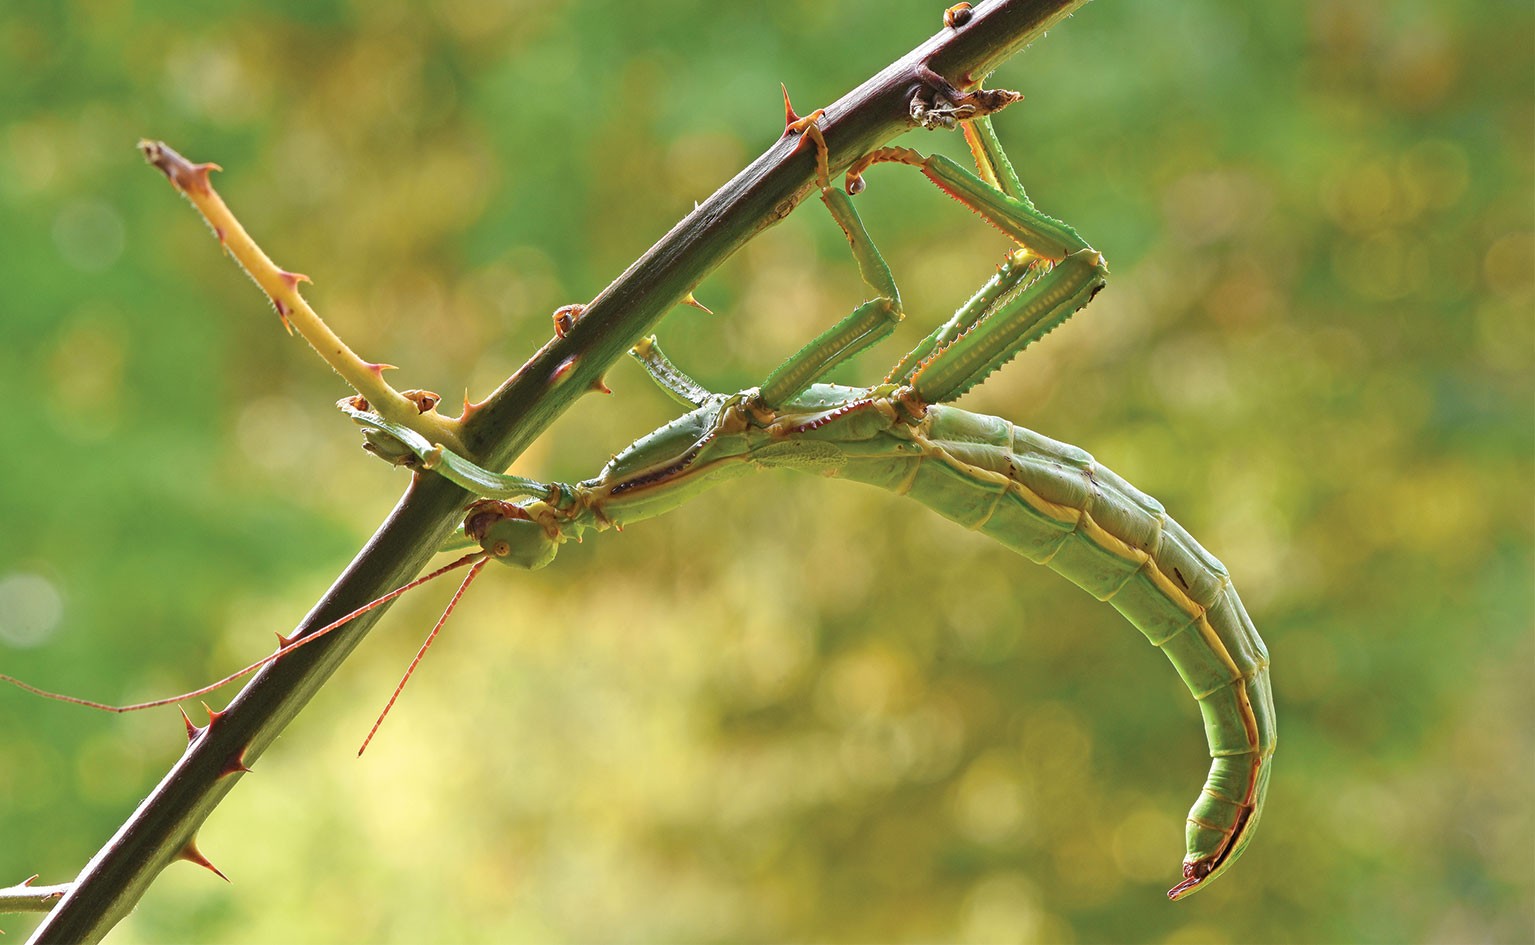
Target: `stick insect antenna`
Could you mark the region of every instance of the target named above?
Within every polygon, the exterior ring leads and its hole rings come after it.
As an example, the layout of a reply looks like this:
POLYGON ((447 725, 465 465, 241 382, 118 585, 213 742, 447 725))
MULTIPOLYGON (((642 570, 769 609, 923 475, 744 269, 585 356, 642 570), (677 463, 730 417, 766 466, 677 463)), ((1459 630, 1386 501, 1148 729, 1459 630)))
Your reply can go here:
POLYGON ((114 713, 124 713, 169 705, 207 694, 241 678, 336 630, 365 613, 417 587, 458 568, 476 563, 475 571, 488 559, 485 551, 476 551, 396 589, 368 603, 333 622, 299 639, 283 645, 273 653, 213 683, 194 690, 165 698, 119 706, 94 701, 41 689, 6 674, 0 674, 0 682, 8 683, 29 693, 53 700, 114 713))
POLYGON ((439 619, 429 633, 402 677, 393 693, 359 748, 358 757, 362 755, 379 729, 417 667, 419 665, 461 598, 489 559, 489 555, 483 551, 475 555, 468 555, 464 560, 476 557, 480 558, 468 572, 439 619))

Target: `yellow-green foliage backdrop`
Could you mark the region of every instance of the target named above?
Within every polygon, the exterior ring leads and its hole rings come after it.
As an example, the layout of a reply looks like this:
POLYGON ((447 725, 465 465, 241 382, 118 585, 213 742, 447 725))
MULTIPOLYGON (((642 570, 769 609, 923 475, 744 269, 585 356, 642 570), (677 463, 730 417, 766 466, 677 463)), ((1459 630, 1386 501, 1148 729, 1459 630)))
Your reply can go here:
MULTIPOLYGON (((1271 650, 1281 735, 1268 813, 1247 857, 1211 890, 1176 906, 1162 900, 1182 857, 1181 822, 1207 767, 1196 708, 1166 662, 1122 619, 1054 575, 888 494, 787 474, 731 484, 666 518, 569 549, 546 572, 487 574, 363 761, 353 752, 450 588, 402 603, 213 816, 201 844, 234 885, 185 864, 169 869, 115 941, 1529 941, 1532 919, 1535 652, 1532 648, 1532 18, 1528 3, 1096 1, 996 76, 1028 97, 996 122, 1034 198, 1106 253, 1114 275, 1097 302, 964 401, 1078 445, 1156 496, 1229 566, 1271 650)), ((347 391, 278 320, 133 145, 148 135, 227 168, 218 184, 278 262, 313 275, 312 302, 367 357, 400 365, 397 384, 482 396, 549 334, 552 308, 587 298, 779 134, 781 80, 804 109, 832 100, 936 30, 940 4, 915 0, 785 3, 12 1, 0 13, 0 671, 95 698, 133 700, 193 686, 261 654, 302 615, 394 501, 406 475, 368 457, 330 403, 347 391)), ((107 716, 0 691, 0 881, 67 881, 152 786, 183 747, 175 712, 107 716)), ((679 309, 658 329, 675 360, 718 389, 744 388, 859 299, 862 288, 836 229, 813 202, 752 243, 699 288, 716 317, 679 309)), ((978 285, 1005 248, 1000 237, 902 168, 878 168, 858 204, 907 293, 909 324, 838 379, 867 381, 978 285)), ((611 371, 612 397, 585 397, 517 467, 527 475, 578 479, 677 410, 628 363, 611 371)), ((953 136, 913 134, 902 143, 955 153, 953 136)))

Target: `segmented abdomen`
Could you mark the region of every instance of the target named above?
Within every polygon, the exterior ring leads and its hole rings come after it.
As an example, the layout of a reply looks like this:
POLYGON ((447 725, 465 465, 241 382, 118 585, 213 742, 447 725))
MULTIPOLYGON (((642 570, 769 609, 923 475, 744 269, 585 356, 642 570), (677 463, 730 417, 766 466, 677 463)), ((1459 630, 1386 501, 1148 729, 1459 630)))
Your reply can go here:
POLYGON ((1045 564, 1118 610, 1170 659, 1200 706, 1213 762, 1205 788, 1189 815, 1188 859, 1235 856, 1258 815, 1276 738, 1266 651, 1222 564, 1167 515, 1161 504, 1097 463, 1086 451, 1052 440, 1001 419, 935 405, 902 453, 852 457, 837 476, 868 482, 914 498, 948 518, 990 536, 1033 561, 1045 564), (1224 849, 1237 833, 1238 849, 1224 849))

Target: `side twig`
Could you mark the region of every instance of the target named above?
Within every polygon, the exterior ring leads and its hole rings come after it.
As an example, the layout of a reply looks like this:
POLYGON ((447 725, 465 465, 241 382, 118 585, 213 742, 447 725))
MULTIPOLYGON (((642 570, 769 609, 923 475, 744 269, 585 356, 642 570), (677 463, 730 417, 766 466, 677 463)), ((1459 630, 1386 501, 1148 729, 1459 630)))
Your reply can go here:
POLYGON ((192 163, 163 142, 139 141, 141 152, 201 214, 220 243, 268 297, 289 334, 296 330, 381 416, 408 427, 445 446, 460 442, 458 421, 443 417, 435 411, 436 396, 421 397, 419 392, 399 392, 382 379, 383 372, 395 366, 364 361, 331 330, 299 292, 300 283, 312 282, 307 275, 281 269, 255 242, 212 185, 209 172, 223 169, 214 163, 192 163))

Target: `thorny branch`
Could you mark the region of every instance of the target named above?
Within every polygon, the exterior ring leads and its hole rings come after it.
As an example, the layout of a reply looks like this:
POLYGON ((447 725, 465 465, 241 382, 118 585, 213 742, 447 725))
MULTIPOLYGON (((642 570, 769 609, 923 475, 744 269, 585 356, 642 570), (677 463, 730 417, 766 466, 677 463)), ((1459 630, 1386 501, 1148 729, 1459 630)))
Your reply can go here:
MULTIPOLYGON (((710 272, 760 231, 788 215, 814 185, 815 158, 785 136, 694 210, 597 296, 570 330, 547 344, 485 401, 423 436, 458 446, 486 467, 504 468, 581 394, 599 385, 604 371, 710 272)), ((385 608, 378 608, 318 642, 269 665, 202 728, 187 722, 189 748, 68 888, 68 892, 34 933, 33 942, 99 941, 136 905, 160 871, 179 858, 212 867, 195 846, 196 831, 221 800, 356 647, 385 608)), ((968 20, 940 32, 826 108, 820 123, 835 172, 913 126, 912 102, 920 97, 930 102, 936 76, 968 89, 1087 0, 984 0, 968 20)), ((468 496, 440 477, 417 475, 387 519, 289 638, 301 637, 410 580, 454 529, 468 496)), ((221 225, 217 206, 198 204, 221 238, 295 327, 312 312, 296 290, 301 278, 278 268, 239 230, 221 225)), ((378 409, 402 423, 437 416, 381 381, 379 369, 346 350, 357 371, 341 373, 378 409)), ((208 166, 183 161, 184 170, 162 152, 157 163, 172 179, 188 170, 205 183, 208 166)), ((315 350, 342 343, 326 330, 315 350)))

